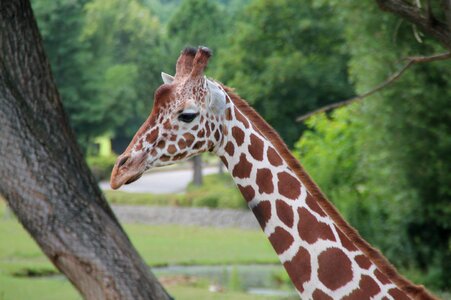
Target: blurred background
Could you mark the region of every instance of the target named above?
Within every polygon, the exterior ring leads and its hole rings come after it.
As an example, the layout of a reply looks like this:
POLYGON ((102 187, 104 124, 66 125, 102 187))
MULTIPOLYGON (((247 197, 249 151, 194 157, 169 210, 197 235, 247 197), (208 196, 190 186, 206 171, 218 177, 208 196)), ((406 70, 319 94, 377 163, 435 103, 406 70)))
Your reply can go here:
MULTIPOLYGON (((298 0, 31 0, 65 110, 88 163, 135 246, 171 294, 180 299, 297 299, 289 279, 227 172, 214 156, 206 155, 195 161, 152 171, 140 180, 118 191, 110 191, 107 181, 117 155, 123 151, 151 110, 154 90, 161 84, 160 71, 174 74, 176 58, 185 46, 207 45, 214 53, 206 74, 232 87, 258 111, 279 133, 317 183, 342 214, 368 242, 377 247, 409 279, 425 285, 443 298, 451 298, 451 62, 445 61, 414 65, 398 81, 374 95, 326 114, 317 114, 301 122, 297 118, 328 104, 344 100, 372 89, 401 68, 407 56, 440 53, 441 46, 429 37, 423 35, 412 25, 393 15, 383 13, 374 1, 298 0)), ((77 292, 54 268, 0 200, 0 299, 79 299, 77 292)))

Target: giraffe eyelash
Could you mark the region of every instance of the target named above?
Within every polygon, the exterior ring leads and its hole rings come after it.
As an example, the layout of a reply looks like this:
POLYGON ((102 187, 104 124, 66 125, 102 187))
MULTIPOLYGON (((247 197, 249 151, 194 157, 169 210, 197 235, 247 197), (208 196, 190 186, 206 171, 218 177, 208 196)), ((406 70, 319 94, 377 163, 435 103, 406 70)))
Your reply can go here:
POLYGON ((196 113, 192 112, 186 112, 184 113, 180 113, 178 116, 178 120, 185 123, 189 123, 193 121, 199 114, 199 112, 196 113))

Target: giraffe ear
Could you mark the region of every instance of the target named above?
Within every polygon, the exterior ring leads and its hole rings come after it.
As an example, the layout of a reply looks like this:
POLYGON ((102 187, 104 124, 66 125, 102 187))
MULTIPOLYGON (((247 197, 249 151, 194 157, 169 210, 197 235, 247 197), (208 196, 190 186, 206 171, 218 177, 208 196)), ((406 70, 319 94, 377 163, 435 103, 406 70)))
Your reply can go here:
POLYGON ((174 78, 174 77, 166 73, 162 72, 161 71, 161 75, 162 79, 165 84, 169 84, 173 82, 174 78))
POLYGON ((210 100, 209 107, 212 112, 216 114, 221 114, 225 110, 226 104, 226 96, 224 91, 218 87, 219 86, 211 81, 212 80, 207 79, 207 87, 209 91, 210 96, 210 100))

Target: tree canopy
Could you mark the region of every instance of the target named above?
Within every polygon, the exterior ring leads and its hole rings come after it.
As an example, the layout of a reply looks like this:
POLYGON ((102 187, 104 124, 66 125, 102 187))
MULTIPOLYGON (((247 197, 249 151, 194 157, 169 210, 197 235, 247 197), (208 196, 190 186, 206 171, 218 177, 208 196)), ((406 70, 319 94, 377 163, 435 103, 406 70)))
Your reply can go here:
POLYGON ((319 106, 348 97, 354 92, 348 80, 346 68, 348 57, 347 50, 343 46, 342 25, 333 18, 333 10, 328 5, 313 5, 312 1, 302 2, 291 0, 277 1, 254 1, 244 10, 230 35, 227 47, 221 51, 221 67, 218 71, 218 77, 238 90, 241 96, 248 100, 282 136, 289 145, 297 139, 304 128, 293 122, 300 112, 307 112, 319 106))

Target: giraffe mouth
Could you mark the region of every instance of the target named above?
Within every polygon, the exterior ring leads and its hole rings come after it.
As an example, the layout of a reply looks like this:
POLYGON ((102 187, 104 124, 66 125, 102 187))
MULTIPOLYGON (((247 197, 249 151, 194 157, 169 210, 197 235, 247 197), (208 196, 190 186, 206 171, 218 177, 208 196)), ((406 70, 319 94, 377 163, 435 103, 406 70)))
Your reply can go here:
POLYGON ((136 181, 140 178, 146 169, 145 161, 146 157, 145 152, 140 155, 130 158, 130 155, 126 154, 119 157, 112 171, 110 179, 110 184, 111 188, 115 190, 119 188, 123 185, 126 185, 136 181))
POLYGON ((136 181, 140 178, 141 178, 141 177, 143 173, 139 173, 129 178, 124 184, 125 185, 127 185, 136 181))

